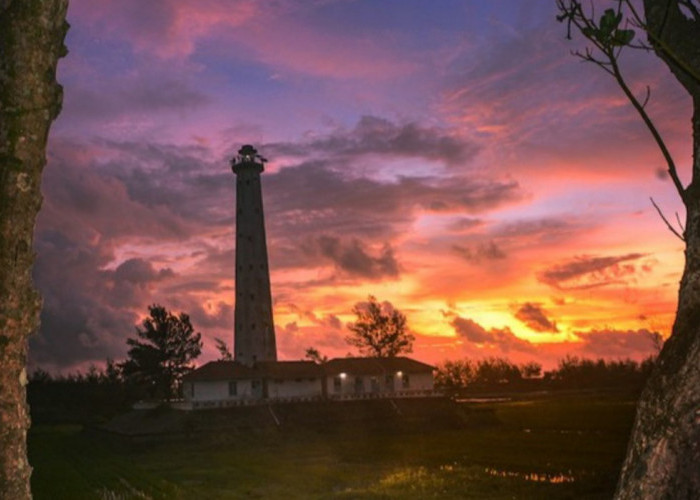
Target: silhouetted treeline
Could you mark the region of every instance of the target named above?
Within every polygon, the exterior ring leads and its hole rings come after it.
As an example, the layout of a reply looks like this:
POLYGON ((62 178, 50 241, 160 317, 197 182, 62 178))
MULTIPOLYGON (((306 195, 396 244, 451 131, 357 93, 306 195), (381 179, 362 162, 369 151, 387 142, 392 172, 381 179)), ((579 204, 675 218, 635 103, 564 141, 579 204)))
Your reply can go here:
MULTIPOLYGON (((489 358, 477 361, 468 359, 445 362, 438 366, 435 375, 435 388, 450 394, 547 390, 623 388, 640 391, 653 368, 654 360, 649 358, 641 362, 630 360, 607 361, 602 359, 594 360, 575 357, 565 357, 554 370, 543 372, 541 364, 533 362, 516 364, 504 358, 489 358)), ((33 422, 75 422, 86 423, 106 420, 121 412, 129 410, 136 401, 149 398, 148 388, 137 384, 133 378, 125 376, 121 365, 107 360, 106 368, 100 369, 93 366, 84 373, 55 376, 39 369, 30 376, 27 392, 33 422)))
POLYGON ((68 375, 53 376, 40 368, 29 377, 27 395, 33 423, 50 422, 93 422, 108 419, 121 412, 129 409, 132 404, 144 395, 144 389, 126 380, 119 365, 108 360, 104 370, 92 366, 84 373, 79 371, 68 375))
POLYGON ((436 368, 435 387, 450 393, 500 391, 513 391, 559 389, 587 389, 626 388, 638 390, 642 388, 648 377, 654 364, 653 357, 640 362, 629 360, 593 360, 567 356, 551 371, 543 372, 540 364, 533 362, 518 365, 504 358, 489 358, 476 361, 468 359, 444 362, 436 368))

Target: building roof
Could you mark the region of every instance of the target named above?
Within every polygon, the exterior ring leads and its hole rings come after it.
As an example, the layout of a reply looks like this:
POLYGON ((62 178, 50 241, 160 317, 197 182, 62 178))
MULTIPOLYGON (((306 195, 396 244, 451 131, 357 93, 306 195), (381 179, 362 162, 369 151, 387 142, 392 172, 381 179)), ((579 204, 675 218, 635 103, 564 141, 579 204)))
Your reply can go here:
POLYGON ((361 375, 382 375, 401 371, 408 373, 431 372, 436 368, 432 366, 407 357, 388 357, 384 358, 374 357, 350 357, 346 358, 338 358, 332 359, 323 365, 324 370, 327 375, 333 376, 341 373, 345 373, 361 375))
POLYGON ((432 366, 407 357, 391 357, 387 358, 367 357, 333 358, 321 366, 311 361, 273 361, 259 362, 250 367, 235 361, 212 361, 187 374, 182 379, 187 382, 200 381, 211 381, 266 378, 278 379, 317 378, 323 375, 333 376, 343 373, 358 375, 383 375, 396 372, 417 373, 431 372, 436 368, 432 366))
POLYGON ((278 379, 307 378, 317 378, 322 376, 323 372, 322 367, 312 361, 273 361, 269 362, 260 362, 255 365, 254 372, 261 373, 268 377, 278 379))
POLYGON ((187 374, 182 379, 187 382, 200 381, 233 380, 238 379, 270 378, 279 379, 310 378, 319 378, 322 374, 322 367, 311 361, 277 361, 259 362, 250 367, 235 361, 212 361, 187 374))
POLYGON ((208 381, 234 379, 247 378, 253 378, 253 373, 251 368, 235 361, 212 361, 204 365, 185 375, 182 380, 187 382, 198 381, 208 381))

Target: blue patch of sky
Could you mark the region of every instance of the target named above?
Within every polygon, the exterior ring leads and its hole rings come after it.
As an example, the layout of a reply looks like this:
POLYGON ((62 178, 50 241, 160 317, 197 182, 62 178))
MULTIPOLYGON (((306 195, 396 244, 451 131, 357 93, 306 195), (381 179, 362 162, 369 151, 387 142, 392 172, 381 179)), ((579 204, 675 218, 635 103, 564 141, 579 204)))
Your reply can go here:
POLYGON ((304 17, 303 21, 317 26, 325 31, 342 33, 348 36, 382 38, 405 49, 416 49, 421 51, 441 46, 444 42, 442 35, 447 33, 458 34, 464 30, 466 10, 464 1, 458 0, 442 0, 438 2, 426 2, 422 0, 390 0, 379 3, 375 0, 364 0, 355 2, 329 3, 303 13, 304 17))
MULTIPOLYGON (((135 57, 130 43, 126 40, 105 39, 97 36, 82 25, 77 23, 68 30, 65 43, 68 49, 67 58, 80 57, 95 73, 105 75, 118 75, 132 70, 135 65, 135 57)), ((69 79, 74 76, 83 77, 85 75, 72 75, 68 73, 63 76, 69 79)), ((62 66, 59 62, 59 72, 62 66)))

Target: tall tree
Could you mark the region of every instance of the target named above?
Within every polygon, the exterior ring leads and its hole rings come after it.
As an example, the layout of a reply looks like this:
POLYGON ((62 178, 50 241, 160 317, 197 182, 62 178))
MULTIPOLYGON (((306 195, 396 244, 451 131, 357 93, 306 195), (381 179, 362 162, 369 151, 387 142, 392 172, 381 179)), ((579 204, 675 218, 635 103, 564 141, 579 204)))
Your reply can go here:
POLYGON ((380 304, 375 297, 370 295, 366 303, 359 303, 354 306, 353 311, 357 318, 355 322, 348 325, 353 335, 346 337, 346 342, 359 349, 360 353, 366 356, 387 357, 393 357, 399 354, 412 352, 413 344, 415 337, 407 332, 406 321, 406 316, 396 309, 388 302, 380 304))
POLYGON ((130 379, 145 384, 148 388, 151 396, 170 399, 176 396, 182 376, 193 369, 191 362, 199 356, 202 347, 201 334, 195 333, 188 315, 183 313, 176 317, 160 305, 151 305, 149 309, 149 317, 143 320, 141 329, 137 328, 138 339, 127 338, 127 344, 132 347, 128 352, 128 358, 122 365, 124 375, 130 379))
POLYGON ((305 350, 305 358, 317 364, 325 364, 328 360, 327 356, 321 354, 319 350, 313 347, 310 347, 305 350))
POLYGON ((585 12, 580 2, 575 0, 556 0, 560 13, 559 20, 567 22, 570 34, 572 26, 585 36, 593 46, 578 54, 582 59, 595 63, 613 77, 649 129, 666 161, 668 173, 686 210, 685 224, 676 229, 657 209, 671 231, 685 243, 685 264, 679 290, 677 312, 671 335, 660 352, 656 365, 641 396, 630 442, 616 493, 617 499, 662 498, 700 498, 700 363, 700 5, 697 0, 643 0, 643 12, 637 8, 638 2, 627 0, 612 2, 616 8, 605 10, 599 20, 585 12), (627 47, 649 48, 665 62, 674 76, 690 95, 694 111, 691 124, 693 141, 692 178, 685 187, 679 178, 674 160, 646 109, 649 93, 641 100, 629 89, 619 63, 620 53, 627 47), (646 34, 647 43, 636 38, 635 28, 646 34))
POLYGON ((225 341, 220 338, 214 338, 215 346, 218 352, 219 352, 219 356, 218 361, 233 361, 233 356, 228 346, 225 341))
POLYGON ((31 471, 26 454, 26 433, 29 426, 28 408, 26 402, 26 364, 27 338, 38 326, 41 300, 33 286, 31 275, 33 259, 33 233, 36 216, 41 204, 40 179, 46 160, 46 145, 50 125, 61 109, 62 91, 55 78, 58 59, 66 54, 64 40, 68 25, 65 20, 68 0, 0 0, 0 367, 0 498, 24 499, 31 498, 29 480, 31 471))

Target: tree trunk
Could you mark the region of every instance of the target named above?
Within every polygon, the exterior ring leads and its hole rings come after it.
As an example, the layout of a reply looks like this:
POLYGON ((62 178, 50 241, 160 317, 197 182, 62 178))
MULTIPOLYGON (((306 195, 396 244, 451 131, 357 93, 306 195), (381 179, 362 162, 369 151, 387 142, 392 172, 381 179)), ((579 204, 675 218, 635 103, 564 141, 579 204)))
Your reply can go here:
POLYGON ((30 424, 26 399, 26 364, 27 336, 38 328, 40 297, 33 287, 31 276, 33 257, 33 233, 36 216, 41 204, 40 178, 45 162, 47 137, 50 125, 60 111, 62 91, 55 78, 57 60, 66 53, 63 42, 68 26, 65 20, 68 0, 0 0, 0 498, 18 500, 31 498, 29 482, 31 471, 26 454, 26 432, 30 424))
POLYGON ((639 402, 636 419, 616 495, 616 499, 700 499, 700 81, 696 80, 700 72, 700 19, 685 17, 679 9, 677 0, 644 0, 645 14, 650 41, 656 52, 667 64, 680 83, 687 89, 693 100, 694 112, 692 120, 693 140, 693 159, 692 180, 685 193, 684 202, 686 208, 685 253, 686 261, 680 285, 677 314, 671 335, 660 354, 655 368, 639 402))

